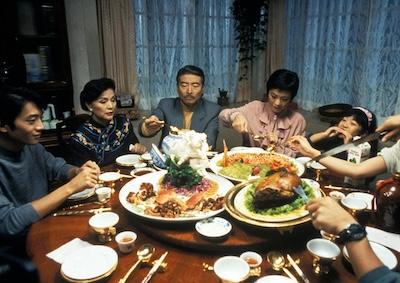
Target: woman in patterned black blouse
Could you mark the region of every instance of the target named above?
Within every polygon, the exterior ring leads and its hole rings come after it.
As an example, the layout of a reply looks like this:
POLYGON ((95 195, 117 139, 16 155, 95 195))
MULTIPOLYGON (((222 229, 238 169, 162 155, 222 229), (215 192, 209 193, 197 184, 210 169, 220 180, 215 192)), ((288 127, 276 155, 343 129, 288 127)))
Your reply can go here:
POLYGON ((141 154, 146 153, 146 147, 140 144, 135 134, 130 120, 124 116, 120 115, 115 115, 116 106, 115 85, 113 79, 104 78, 89 81, 84 87, 80 95, 80 100, 82 108, 92 113, 91 119, 80 126, 75 133, 71 135, 70 145, 73 157, 71 156, 74 164, 79 165, 88 160, 93 160, 100 166, 102 166, 113 163, 118 156, 131 152, 141 154))

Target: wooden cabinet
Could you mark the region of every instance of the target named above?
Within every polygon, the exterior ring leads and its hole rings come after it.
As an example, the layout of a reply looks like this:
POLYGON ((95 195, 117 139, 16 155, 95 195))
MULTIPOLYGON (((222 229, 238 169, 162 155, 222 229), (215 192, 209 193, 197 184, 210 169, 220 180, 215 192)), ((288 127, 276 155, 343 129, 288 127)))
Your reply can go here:
POLYGON ((57 119, 63 119, 63 112, 73 110, 73 93, 67 35, 64 4, 64 0, 3 0, 0 15, 0 30, 2 39, 0 45, 0 82, 19 86, 23 85, 41 94, 46 102, 55 105, 57 119))

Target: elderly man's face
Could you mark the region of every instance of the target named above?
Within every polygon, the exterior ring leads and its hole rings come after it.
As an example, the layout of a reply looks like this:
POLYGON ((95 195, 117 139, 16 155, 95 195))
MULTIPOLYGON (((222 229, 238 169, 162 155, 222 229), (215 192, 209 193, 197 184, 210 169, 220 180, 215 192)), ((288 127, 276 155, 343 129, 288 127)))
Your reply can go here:
POLYGON ((177 91, 183 104, 190 107, 196 105, 200 98, 202 97, 203 93, 203 85, 202 78, 199 76, 191 74, 185 74, 181 76, 180 76, 178 80, 179 82, 178 81, 177 91))

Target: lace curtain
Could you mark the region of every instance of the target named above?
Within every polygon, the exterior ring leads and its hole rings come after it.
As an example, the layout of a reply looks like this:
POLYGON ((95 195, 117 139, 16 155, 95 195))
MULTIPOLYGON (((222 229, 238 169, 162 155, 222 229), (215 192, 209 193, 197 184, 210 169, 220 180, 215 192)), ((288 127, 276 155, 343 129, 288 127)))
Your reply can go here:
POLYGON ((183 66, 188 64, 197 65, 205 71, 205 93, 204 97, 216 103, 219 88, 228 90, 230 100, 233 101, 237 83, 237 50, 234 35, 234 21, 231 14, 230 7, 233 0, 204 0, 200 1, 182 0, 133 0, 135 20, 136 67, 139 80, 140 108, 148 110, 156 106, 162 97, 177 97, 176 86, 176 73, 183 66))
POLYGON ((325 0, 287 0, 287 33, 285 59, 286 67, 298 72, 301 79, 299 94, 296 99, 302 108, 309 110, 327 104, 340 102, 367 107, 380 117, 391 115, 400 112, 400 0, 363 0, 337 0, 333 1, 325 0))

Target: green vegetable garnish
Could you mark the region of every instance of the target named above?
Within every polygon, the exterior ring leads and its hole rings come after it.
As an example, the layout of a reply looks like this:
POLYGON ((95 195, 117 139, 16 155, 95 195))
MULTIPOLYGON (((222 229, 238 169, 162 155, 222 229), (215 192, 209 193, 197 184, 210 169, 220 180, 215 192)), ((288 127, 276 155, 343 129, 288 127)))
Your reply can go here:
MULTIPOLYGON (((271 216, 276 215, 284 214, 293 211, 302 207, 305 203, 303 199, 299 196, 291 203, 276 207, 263 209, 257 209, 254 205, 253 201, 253 197, 257 184, 253 184, 251 188, 249 188, 245 194, 245 205, 248 210, 254 213, 271 216)), ((315 199, 315 196, 313 188, 309 186, 306 182, 302 181, 301 184, 302 187, 307 196, 311 199, 315 199)))
POLYGON ((190 167, 188 161, 180 165, 177 164, 177 160, 173 160, 169 157, 166 161, 167 168, 167 172, 163 179, 163 183, 170 182, 173 186, 177 187, 181 187, 190 188, 200 183, 202 179, 201 175, 198 174, 197 171, 190 167))

